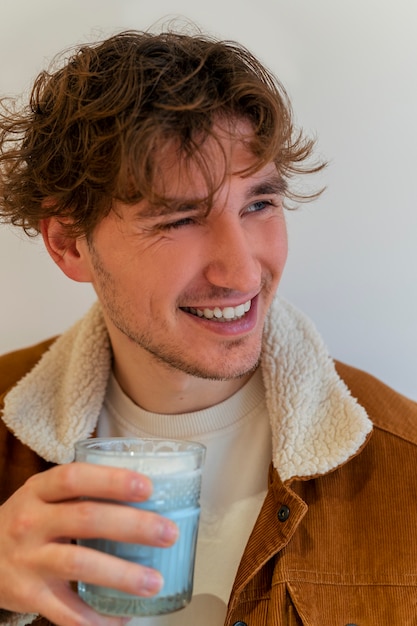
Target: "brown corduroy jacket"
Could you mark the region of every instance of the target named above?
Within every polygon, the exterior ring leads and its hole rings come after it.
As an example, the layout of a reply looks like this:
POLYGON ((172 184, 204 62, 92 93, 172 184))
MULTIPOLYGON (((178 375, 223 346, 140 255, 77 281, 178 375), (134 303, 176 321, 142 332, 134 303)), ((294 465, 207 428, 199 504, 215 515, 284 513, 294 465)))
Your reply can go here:
MULTIPOLYGON (((225 626, 254 626, 381 626, 385 625, 412 626, 417 625, 417 404, 401 396, 371 376, 343 364, 336 363, 337 373, 372 421, 373 428, 347 459, 326 471, 280 478, 276 459, 270 470, 267 496, 242 558, 232 591, 225 626)), ((16 438, 0 419, 0 485, 2 502, 33 473, 47 469, 54 463, 45 460, 16 438)), ((5 395, 37 362, 48 346, 49 342, 0 358, 0 414, 5 395)), ((4 611, 3 622, 11 616, 4 611)), ((267 359, 262 366, 268 368, 267 359)))

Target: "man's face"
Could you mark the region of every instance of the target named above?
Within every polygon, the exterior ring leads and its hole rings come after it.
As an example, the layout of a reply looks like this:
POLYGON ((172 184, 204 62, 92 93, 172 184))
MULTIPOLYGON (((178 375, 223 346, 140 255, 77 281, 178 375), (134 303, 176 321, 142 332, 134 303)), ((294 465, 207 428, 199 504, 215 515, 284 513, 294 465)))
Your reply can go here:
MULTIPOLYGON (((202 378, 231 379, 245 375, 255 368, 259 360, 264 320, 282 274, 287 254, 287 238, 281 198, 282 184, 273 163, 245 178, 236 173, 254 162, 254 157, 239 139, 239 131, 248 131, 248 125, 240 123, 234 141, 224 135, 222 146, 229 158, 229 172, 224 183, 215 195, 211 211, 207 215, 205 207, 195 202, 195 198, 204 198, 207 192, 203 177, 196 166, 182 167, 174 147, 166 149, 160 158, 161 188, 173 201, 169 207, 155 207, 144 200, 135 205, 116 204, 115 210, 102 220, 94 232, 87 250, 93 283, 103 307, 113 347, 128 353, 141 366, 156 364, 202 378)), ((213 139, 208 139, 204 147, 215 173, 222 175, 225 161, 213 139)))

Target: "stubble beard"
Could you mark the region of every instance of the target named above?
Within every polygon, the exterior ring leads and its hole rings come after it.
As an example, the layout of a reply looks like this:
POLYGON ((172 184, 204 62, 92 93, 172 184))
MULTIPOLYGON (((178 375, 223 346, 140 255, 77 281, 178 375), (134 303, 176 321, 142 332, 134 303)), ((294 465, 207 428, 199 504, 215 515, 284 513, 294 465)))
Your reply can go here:
POLYGON ((239 349, 244 340, 238 339, 227 344, 225 352, 230 352, 231 358, 229 362, 226 353, 222 360, 223 367, 222 371, 214 370, 204 366, 200 363, 193 362, 185 359, 180 350, 173 345, 156 343, 149 333, 137 334, 120 314, 116 307, 109 306, 107 301, 106 310, 113 324, 125 337, 139 348, 146 351, 150 355, 161 365, 169 371, 174 369, 194 377, 209 380, 222 381, 241 378, 251 373, 257 369, 260 359, 260 348, 256 355, 251 358, 247 358, 244 363, 240 362, 239 368, 233 362, 233 352, 239 349))
POLYGON ((130 322, 127 313, 128 307, 121 304, 115 280, 105 267, 91 239, 88 244, 91 255, 91 259, 96 276, 95 289, 106 315, 115 328, 140 349, 144 350, 149 354, 161 365, 170 370, 175 369, 194 377, 209 380, 222 381, 242 378, 255 371, 259 365, 261 350, 261 339, 259 339, 259 346, 255 354, 251 354, 239 360, 239 367, 234 363, 233 352, 240 349, 246 338, 239 338, 224 343, 225 354, 222 360, 223 371, 213 370, 200 364, 185 359, 180 349, 172 344, 156 342, 151 332, 145 330, 140 333, 136 331, 133 316, 130 322), (227 353, 231 353, 231 360, 227 360, 227 353))

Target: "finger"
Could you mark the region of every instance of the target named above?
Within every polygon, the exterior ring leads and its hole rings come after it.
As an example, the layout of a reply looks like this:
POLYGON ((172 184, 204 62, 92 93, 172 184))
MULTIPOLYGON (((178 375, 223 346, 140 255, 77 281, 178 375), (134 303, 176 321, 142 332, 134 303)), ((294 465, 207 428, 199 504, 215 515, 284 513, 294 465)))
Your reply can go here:
POLYGON ((36 491, 39 498, 46 502, 56 502, 81 497, 101 498, 128 501, 140 501, 149 498, 152 492, 152 483, 149 478, 137 472, 122 468, 110 467, 77 462, 58 466, 29 478, 25 486, 36 491))
POLYGON ((164 547, 172 545, 178 538, 178 527, 174 522, 156 513, 130 506, 113 503, 83 500, 47 505, 51 511, 46 510, 43 531, 46 541, 53 541, 71 538, 76 539, 99 538, 164 547))
POLYGON ((45 547, 39 561, 40 566, 47 572, 47 577, 53 579, 82 581, 86 583, 108 587, 132 594, 147 597, 158 593, 162 587, 163 583, 162 575, 157 571, 148 567, 113 556, 100 551, 82 546, 65 544, 57 544, 54 548, 50 546, 45 547))
POLYGON ((71 590, 67 584, 58 583, 54 588, 45 587, 39 595, 39 604, 40 608, 36 610, 54 624, 61 626, 125 626, 126 619, 119 617, 103 615, 98 613, 82 600, 76 593, 71 590))

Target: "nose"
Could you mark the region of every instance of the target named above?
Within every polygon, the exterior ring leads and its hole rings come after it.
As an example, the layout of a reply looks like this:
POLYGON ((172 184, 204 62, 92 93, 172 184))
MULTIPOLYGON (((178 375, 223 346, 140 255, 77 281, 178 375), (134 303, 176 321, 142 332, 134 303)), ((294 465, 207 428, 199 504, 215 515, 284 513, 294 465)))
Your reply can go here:
POLYGON ((257 291, 261 283, 262 269, 258 256, 258 252, 255 242, 240 220, 226 217, 215 224, 210 230, 206 252, 207 256, 207 263, 205 269, 205 278, 214 286, 245 293, 257 291))

